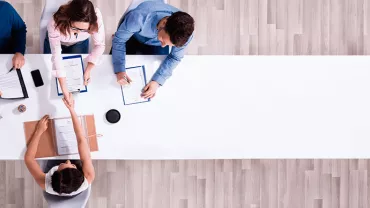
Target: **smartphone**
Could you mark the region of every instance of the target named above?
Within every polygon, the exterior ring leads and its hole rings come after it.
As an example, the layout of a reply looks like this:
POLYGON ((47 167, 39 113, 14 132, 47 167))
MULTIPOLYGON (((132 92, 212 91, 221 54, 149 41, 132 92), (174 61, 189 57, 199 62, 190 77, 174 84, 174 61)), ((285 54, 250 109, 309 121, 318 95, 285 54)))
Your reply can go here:
POLYGON ((31 71, 31 73, 34 83, 36 87, 39 87, 44 85, 44 83, 42 79, 40 71, 38 69, 36 70, 31 71))

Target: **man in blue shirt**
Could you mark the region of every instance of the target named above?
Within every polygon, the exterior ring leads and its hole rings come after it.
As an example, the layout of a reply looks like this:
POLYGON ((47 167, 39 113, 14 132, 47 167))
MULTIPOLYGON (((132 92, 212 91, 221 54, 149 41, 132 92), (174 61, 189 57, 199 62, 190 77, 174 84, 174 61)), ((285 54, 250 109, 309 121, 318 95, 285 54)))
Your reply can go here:
POLYGON ((184 56, 185 49, 192 39, 194 28, 194 20, 189 14, 180 11, 176 8, 170 5, 154 1, 148 1, 141 4, 126 14, 123 20, 114 36, 112 45, 112 54, 114 70, 116 74, 118 83, 122 85, 130 84, 131 80, 127 75, 125 71, 125 54, 132 54, 159 55, 168 54, 168 55, 153 76, 151 81, 146 85, 141 96, 146 99, 154 97, 157 89, 164 84, 167 79, 171 76, 174 69, 179 63, 184 56), (169 55, 169 47, 173 47, 169 55))
POLYGON ((0 54, 14 54, 12 61, 13 67, 18 69, 22 68, 25 63, 24 55, 26 46, 26 25, 22 19, 16 11, 9 3, 4 1, 0 1, 0 12, 1 16, 0 21, 0 54))

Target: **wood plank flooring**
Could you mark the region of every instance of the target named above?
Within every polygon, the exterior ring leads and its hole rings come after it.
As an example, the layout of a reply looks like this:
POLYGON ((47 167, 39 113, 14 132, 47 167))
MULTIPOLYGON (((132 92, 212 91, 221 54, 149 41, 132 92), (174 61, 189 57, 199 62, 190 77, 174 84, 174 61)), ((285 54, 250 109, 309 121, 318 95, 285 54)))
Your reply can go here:
MULTIPOLYGON (((296 160, 196 160, 154 161, 113 161, 105 160, 93 161, 97 172, 88 208, 98 208, 219 208, 370 208, 370 160, 355 159, 345 160, 322 160, 318 159, 296 160)), ((170 4, 190 13, 196 20, 196 35, 187 52, 188 54, 211 55, 368 55, 370 51, 370 0, 186 0, 169 0, 170 4)), ((26 169, 22 161, 0 161, 0 208, 31 207, 47 207, 41 192, 26 169)), ((39 42, 39 22, 44 0, 9 0, 27 23, 28 28, 27 39, 27 53, 40 53, 39 42)), ((102 10, 107 34, 113 34, 119 19, 130 3, 130 0, 93 0, 94 4, 102 10)), ((107 35, 107 53, 111 45, 110 35, 107 35)))
MULTIPOLYGON (((325 160, 312 159, 288 160, 246 160, 185 160, 163 161, 127 161, 103 160, 93 161, 96 169, 96 179, 93 184, 92 192, 88 204, 89 208, 121 207, 140 208, 287 208, 365 208, 370 207, 370 160, 357 159, 325 160)), ((21 161, 0 161, 0 207, 47 207, 39 188, 34 182, 32 177, 21 161)))
MULTIPOLYGON (((370 13, 370 0, 227 0, 168 0, 169 3, 187 12, 193 16, 196 22, 196 35, 188 49, 187 54, 214 55, 367 55, 370 51, 370 21, 368 21, 370 13)), ((9 0, 23 18, 28 27, 27 40, 27 53, 40 53, 39 40, 39 22, 45 0, 9 0)), ((111 36, 115 31, 119 20, 131 1, 127 0, 91 0, 102 11, 106 32, 107 54, 111 47, 111 36)))

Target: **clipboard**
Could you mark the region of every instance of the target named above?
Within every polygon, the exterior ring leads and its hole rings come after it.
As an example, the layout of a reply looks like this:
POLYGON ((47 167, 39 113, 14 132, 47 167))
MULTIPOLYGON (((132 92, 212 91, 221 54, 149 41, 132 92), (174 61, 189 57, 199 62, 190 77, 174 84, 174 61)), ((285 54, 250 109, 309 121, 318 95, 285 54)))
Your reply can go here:
MULTIPOLYGON (((48 128, 41 136, 35 157, 38 158, 51 157, 60 156, 57 151, 57 147, 55 135, 54 119, 49 119, 48 128)), ((98 147, 96 130, 95 123, 94 115, 85 115, 81 116, 85 121, 86 139, 88 139, 89 149, 90 147, 90 152, 98 151, 98 147)), ((27 147, 33 135, 39 121, 34 121, 24 122, 24 129, 27 147)))
MULTIPOLYGON (((84 66, 83 62, 82 57, 81 55, 76 55, 72 56, 67 56, 63 57, 63 60, 74 59, 80 59, 81 63, 81 65, 82 75, 84 75, 84 66)), ((60 91, 62 90, 58 87, 60 86, 58 82, 58 78, 56 78, 56 80, 57 92, 58 96, 62 96, 64 94, 60 91)), ((88 90, 86 85, 84 85, 83 89, 81 89, 74 91, 69 91, 73 93, 77 92, 82 93, 89 91, 88 90)), ((68 70, 67 68, 66 70, 68 70)), ((83 77, 82 78, 83 80, 83 77)))
POLYGON ((8 100, 22 99, 29 98, 27 90, 23 77, 22 73, 20 69, 10 69, 8 73, 5 74, 1 75, 2 76, 8 76, 12 74, 8 74, 11 73, 16 73, 19 80, 19 85, 20 89, 22 92, 23 96, 21 97, 1 97, 0 95, 0 99, 10 99, 8 100))
MULTIPOLYGON (((138 66, 130 67, 126 68, 126 72, 128 75, 128 76, 132 78, 130 75, 130 70, 135 70, 133 69, 141 70, 138 68, 141 68, 143 77, 141 78, 143 79, 142 81, 144 82, 142 87, 141 89, 145 87, 147 83, 145 67, 143 64, 142 66, 138 66)), ((139 101, 131 102, 130 103, 126 97, 125 99, 125 86, 121 86, 121 90, 123 99, 124 105, 130 105, 142 103, 150 102, 151 99, 139 99, 139 101)), ((133 82, 135 82, 135 78, 133 78, 133 82)), ((141 92, 140 94, 137 96, 140 96, 141 92)), ((136 81, 137 83, 137 80, 136 81)))

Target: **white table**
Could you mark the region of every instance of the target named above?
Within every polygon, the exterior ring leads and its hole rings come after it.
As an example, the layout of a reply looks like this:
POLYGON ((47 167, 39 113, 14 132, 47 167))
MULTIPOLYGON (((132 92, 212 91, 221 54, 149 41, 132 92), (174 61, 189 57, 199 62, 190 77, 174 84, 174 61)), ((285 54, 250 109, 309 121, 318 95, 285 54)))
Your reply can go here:
MULTIPOLYGON (((100 151, 92 153, 93 159, 204 159, 227 158, 342 158, 355 157, 370 158, 370 58, 355 56, 348 57, 280 56, 186 56, 164 87, 160 88, 155 99, 148 103, 128 106, 123 105, 121 90, 116 81, 111 62, 111 57, 107 55, 102 58, 101 63, 92 72, 92 81, 88 88, 89 92, 75 96, 77 113, 82 114, 95 114, 97 133, 104 135, 98 139, 100 151), (123 119, 117 124, 108 124, 104 119, 105 112, 112 108, 120 110, 123 119)), ((25 140, 23 132, 23 121, 38 120, 46 113, 54 117, 68 116, 68 112, 61 100, 56 94, 55 80, 50 77, 51 64, 49 55, 26 55, 27 63, 22 70, 30 97, 29 99, 16 101, 0 101, 0 111, 4 118, 0 120, 0 159, 22 159, 25 149, 25 140), (45 83, 45 87, 35 88, 29 72, 34 69, 40 69, 45 83), (21 103, 27 105, 27 111, 22 114, 16 113, 16 107, 21 103)), ((128 56, 126 66, 146 65, 147 73, 151 75, 164 57, 160 56, 128 56)), ((7 70, 11 59, 11 55, 1 55, 0 70, 7 70)), ((68 156, 73 159, 78 156, 68 156)))

